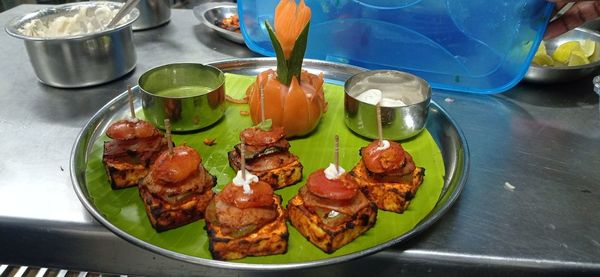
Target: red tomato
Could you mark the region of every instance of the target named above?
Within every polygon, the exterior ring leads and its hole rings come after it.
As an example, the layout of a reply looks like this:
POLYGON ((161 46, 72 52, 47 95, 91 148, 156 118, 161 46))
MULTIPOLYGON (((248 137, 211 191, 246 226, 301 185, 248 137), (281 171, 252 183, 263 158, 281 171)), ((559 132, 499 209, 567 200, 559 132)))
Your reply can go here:
POLYGON ((366 167, 372 172, 377 173, 391 173, 399 170, 405 165, 405 152, 400 144, 389 140, 390 147, 383 150, 376 149, 379 147, 380 140, 375 140, 367 146, 361 149, 361 155, 366 167))
POLYGON ((158 134, 157 129, 151 124, 149 122, 137 119, 124 119, 113 123, 109 127, 106 132, 107 136, 113 139, 121 140, 125 140, 137 138, 145 138, 153 136, 158 134))
POLYGON ((341 176, 337 179, 331 180, 327 179, 324 173, 324 169, 319 169, 311 174, 308 178, 307 184, 306 185, 310 192, 320 197, 335 200, 345 200, 352 199, 356 195, 358 191, 358 187, 354 181, 345 174, 341 176))
POLYGON ((198 170, 198 168, 202 160, 201 157, 196 150, 188 146, 183 145, 181 146, 174 147, 172 153, 165 151, 157 158, 152 167, 152 170, 155 177, 167 183, 175 183, 183 180, 198 170))
POLYGON ((220 199, 231 205, 241 209, 248 208, 264 207, 272 205, 274 203, 273 196, 273 190, 269 184, 261 181, 250 184, 253 193, 248 194, 244 193, 243 187, 231 183, 226 186, 219 195, 220 199))

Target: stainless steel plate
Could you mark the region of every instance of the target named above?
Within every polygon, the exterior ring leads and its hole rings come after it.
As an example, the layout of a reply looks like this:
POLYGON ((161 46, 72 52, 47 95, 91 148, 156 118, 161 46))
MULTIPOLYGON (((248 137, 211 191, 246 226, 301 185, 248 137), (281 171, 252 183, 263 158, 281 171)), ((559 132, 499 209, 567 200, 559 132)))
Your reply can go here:
MULTIPOLYGON (((457 199, 465 184, 469 168, 469 153, 467 144, 462 133, 447 113, 436 103, 432 101, 428 123, 426 127, 438 145, 443 157, 445 169, 444 185, 440 196, 435 206, 425 218, 409 231, 394 239, 371 248, 346 255, 302 263, 256 264, 225 262, 191 256, 165 249, 146 242, 122 230, 109 221, 96 207, 87 189, 86 182, 86 166, 94 142, 99 138, 110 123, 127 115, 129 111, 127 94, 124 93, 111 101, 95 114, 83 128, 74 145, 72 152, 70 166, 72 182, 77 195, 87 210, 100 222, 116 234, 135 244, 160 254, 173 258, 193 263, 216 267, 232 269, 259 270, 271 270, 301 268, 333 264, 371 254, 398 243, 402 242, 426 229, 443 216, 457 199)), ((275 67, 277 61, 272 58, 258 58, 254 59, 237 59, 211 63, 225 72, 239 74, 254 75, 269 68, 275 67)), ((304 69, 316 72, 322 72, 329 83, 343 84, 345 80, 364 69, 351 66, 321 61, 305 60, 304 69)), ((141 106, 140 101, 136 101, 134 105, 141 106)))
POLYGON ((236 32, 228 30, 217 25, 217 23, 224 19, 237 14, 237 8, 235 4, 221 4, 217 6, 211 6, 207 4, 194 7, 193 12, 196 17, 208 27, 212 29, 217 32, 217 34, 227 39, 240 44, 245 44, 244 39, 241 32, 236 32))
POLYGON ((560 36, 544 42, 548 53, 552 53, 562 44, 571 41, 582 41, 588 39, 594 41, 596 45, 594 54, 590 57, 591 63, 579 66, 540 66, 535 64, 531 64, 523 80, 535 83, 543 83, 547 84, 573 81, 597 73, 600 69, 600 33, 580 27, 572 30, 560 36))

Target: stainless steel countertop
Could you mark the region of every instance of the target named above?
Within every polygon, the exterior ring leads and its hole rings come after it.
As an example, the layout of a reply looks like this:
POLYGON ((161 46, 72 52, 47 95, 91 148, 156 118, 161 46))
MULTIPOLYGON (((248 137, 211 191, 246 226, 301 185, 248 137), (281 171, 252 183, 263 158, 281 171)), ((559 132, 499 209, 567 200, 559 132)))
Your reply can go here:
MULTIPOLYGON (((598 100, 589 77, 573 83, 558 85, 521 84, 507 92, 496 95, 479 95, 434 91, 434 98, 456 121, 465 134, 471 153, 471 169, 468 182, 457 203, 438 223, 409 241, 369 256, 337 265, 286 272, 291 275, 348 275, 352 276, 405 275, 417 276, 434 274, 455 275, 525 275, 539 273, 559 275, 570 273, 600 275, 600 118, 598 100), (505 188, 506 181, 515 187, 514 192, 505 188)), ((204 267, 170 259, 140 248, 116 236, 93 219, 83 207, 74 193, 68 172, 71 149, 77 135, 88 119, 106 103, 122 92, 146 70, 161 64, 175 62, 207 62, 255 55, 244 47, 219 37, 195 18, 190 10, 173 10, 171 22, 161 28, 134 33, 138 60, 135 71, 114 82, 86 89, 58 89, 39 84, 29 62, 23 42, 0 32, 1 73, 0 90, 0 135, 1 139, 0 158, 0 264, 20 264, 132 275, 254 275, 265 272, 241 272, 204 267)), ((44 7, 39 5, 22 5, 0 14, 0 23, 3 27, 12 17, 44 7)), ((269 272, 278 277, 282 272, 269 272)))

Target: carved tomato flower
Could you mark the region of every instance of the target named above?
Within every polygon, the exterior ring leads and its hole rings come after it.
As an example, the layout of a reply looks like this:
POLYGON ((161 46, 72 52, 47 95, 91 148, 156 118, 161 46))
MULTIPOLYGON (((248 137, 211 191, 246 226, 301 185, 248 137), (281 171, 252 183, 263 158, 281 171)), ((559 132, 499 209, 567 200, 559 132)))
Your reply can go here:
POLYGON ((305 4, 303 0, 297 5, 294 0, 283 0, 277 5, 274 19, 275 31, 276 36, 280 43, 286 59, 289 59, 295 43, 303 30, 309 22, 311 15, 311 10, 305 4))
POLYGON ((262 120, 271 119, 273 126, 280 126, 285 128, 288 137, 306 135, 316 128, 322 115, 326 110, 327 105, 323 91, 323 76, 310 73, 302 70, 302 64, 306 48, 311 12, 309 7, 305 5, 303 0, 298 4, 293 0, 281 0, 277 7, 274 19, 276 28, 275 32, 268 22, 265 23, 277 57, 277 71, 268 70, 259 74, 255 82, 247 89, 247 93, 250 109, 250 113, 254 124, 259 124, 262 120), (264 95, 264 115, 262 114, 261 101, 261 90, 264 95))

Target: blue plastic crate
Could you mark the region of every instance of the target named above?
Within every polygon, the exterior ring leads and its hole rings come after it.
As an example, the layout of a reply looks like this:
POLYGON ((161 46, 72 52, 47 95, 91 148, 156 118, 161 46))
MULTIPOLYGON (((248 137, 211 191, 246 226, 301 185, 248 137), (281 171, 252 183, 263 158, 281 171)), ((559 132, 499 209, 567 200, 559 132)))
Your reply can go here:
MULTIPOLYGON (((346 63, 371 69, 394 69, 409 72, 427 80, 433 88, 474 93, 497 93, 506 91, 518 83, 523 77, 543 36, 554 6, 545 0, 362 0, 306 0, 306 4, 312 9, 312 16, 306 58, 316 59, 346 63)), ((253 51, 266 56, 275 56, 264 24, 265 19, 273 23, 273 13, 279 0, 237 0, 241 23, 241 30, 248 47, 253 51)))

